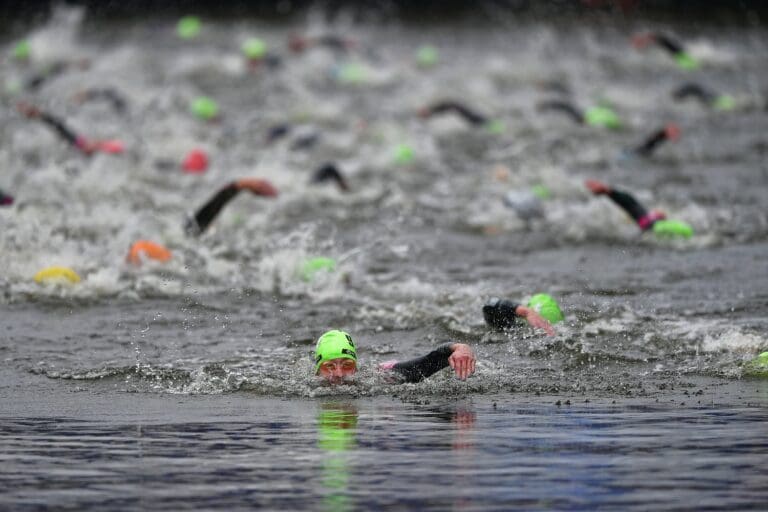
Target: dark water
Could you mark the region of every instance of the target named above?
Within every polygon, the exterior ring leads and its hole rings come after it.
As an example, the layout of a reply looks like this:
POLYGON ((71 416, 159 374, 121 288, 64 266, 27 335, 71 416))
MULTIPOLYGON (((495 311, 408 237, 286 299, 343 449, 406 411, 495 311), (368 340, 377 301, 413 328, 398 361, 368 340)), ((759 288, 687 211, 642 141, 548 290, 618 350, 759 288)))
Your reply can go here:
POLYGON ((669 25, 624 19, 614 23, 520 20, 501 9, 494 24, 360 26, 342 18, 330 25, 310 10, 305 23, 285 27, 233 19, 206 25, 196 42, 180 42, 166 20, 130 23, 82 22, 79 11, 58 10, 54 19, 29 33, 35 59, 27 65, 2 60, 3 108, 0 112, 0 188, 17 196, 16 205, 0 210, 0 360, 0 508, 375 510, 648 509, 762 509, 768 496, 767 381, 746 374, 743 363, 767 348, 768 309, 765 31, 758 26, 669 25), (444 372, 416 385, 389 385, 371 370, 376 362, 419 355, 447 339, 471 343, 478 356, 478 373, 465 383, 444 372), (555 295, 567 316, 552 339, 523 326, 506 334, 488 331, 480 309, 490 295, 522 300, 541 290, 555 295), (689 241, 667 241, 640 234, 615 206, 584 191, 584 178, 601 179, 632 191, 643 201, 693 225, 697 235, 689 241), (334 326, 354 333, 364 368, 353 385, 332 389, 312 379, 310 357, 316 337, 334 326), (124 139, 128 155, 83 158, 12 108, 21 97, 46 107, 89 136, 124 139), (183 217, 227 182, 245 176, 266 177, 281 190, 277 200, 238 197, 199 240, 183 235, 183 217), (565 86, 578 106, 610 101, 626 126, 617 132, 572 125, 560 116, 536 113, 535 102, 554 96, 539 84, 553 81, 565 86), (417 108, 441 98, 460 98, 507 125, 502 135, 473 130, 452 117, 423 121, 414 116, 417 108), (702 69, 685 73, 659 51, 635 52, 628 35, 645 28, 668 29, 683 37, 702 69), (291 32, 345 32, 362 41, 364 49, 347 57, 323 51, 289 58, 284 42, 291 32), (670 91, 690 79, 735 96, 738 108, 726 113, 672 101, 670 91), (644 161, 622 159, 619 151, 669 120, 679 123, 684 137, 644 161), (503 205, 504 194, 542 184, 551 191, 543 218, 527 222, 503 205), (256 34, 286 59, 278 71, 249 73, 238 53, 241 41, 256 34), (14 89, 48 61, 90 57, 91 68, 67 72, 29 94, 14 89), (165 244, 175 253, 171 262, 134 268, 123 262, 129 243, 142 237, 165 244), (79 89, 110 85, 130 101, 124 118, 99 101, 77 106, 72 98, 79 89), (349 194, 307 184, 311 171, 329 159, 338 162, 353 187, 349 194), (212 169, 198 176, 156 167, 156 159, 179 160, 195 146, 211 153, 212 169), (83 279, 75 286, 38 285, 31 276, 49 265, 70 265, 83 279), (204 124, 188 115, 188 101, 204 93, 218 99, 223 115, 218 123, 204 124), (336 258, 338 270, 304 281, 301 266, 312 255, 336 258), (414 49, 427 42, 440 48, 440 63, 421 70, 413 61, 414 49), (298 128, 275 146, 263 143, 270 126, 288 120, 298 128), (407 142, 416 154, 408 166, 393 163, 394 147, 407 142), (318 145, 306 150, 290 150, 301 134, 320 134, 318 145), (360 84, 339 81, 345 68, 361 76, 360 84))

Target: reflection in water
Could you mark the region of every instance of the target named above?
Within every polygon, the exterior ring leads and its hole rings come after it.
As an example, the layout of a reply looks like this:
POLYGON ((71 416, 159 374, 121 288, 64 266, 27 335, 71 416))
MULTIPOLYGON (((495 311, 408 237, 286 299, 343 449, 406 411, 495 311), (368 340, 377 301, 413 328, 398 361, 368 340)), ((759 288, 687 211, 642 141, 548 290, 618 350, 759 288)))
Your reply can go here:
POLYGON ((356 441, 358 414, 357 409, 351 404, 330 402, 321 404, 318 415, 317 423, 318 433, 318 447, 326 453, 322 460, 322 477, 321 482, 325 492, 323 500, 323 510, 335 512, 343 512, 354 508, 348 490, 350 473, 349 469, 350 455, 349 451, 356 446, 356 441))

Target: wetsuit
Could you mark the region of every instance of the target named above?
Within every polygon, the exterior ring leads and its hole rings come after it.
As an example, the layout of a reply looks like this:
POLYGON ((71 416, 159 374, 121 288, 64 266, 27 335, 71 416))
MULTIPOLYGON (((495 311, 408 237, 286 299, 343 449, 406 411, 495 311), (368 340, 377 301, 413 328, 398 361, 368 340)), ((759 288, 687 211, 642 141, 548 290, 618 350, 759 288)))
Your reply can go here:
POLYGON ((579 111, 576 107, 565 101, 554 100, 552 101, 548 101, 542 102, 537 105, 537 111, 555 110, 562 111, 577 124, 584 124, 585 121, 583 113, 579 111))
POLYGON ((82 150, 85 150, 85 140, 81 137, 77 135, 59 119, 45 112, 40 112, 39 119, 49 126, 54 129, 59 136, 72 145, 82 150))
POLYGON ((232 182, 218 191, 215 195, 196 212, 194 216, 188 219, 184 229, 189 235, 196 236, 202 234, 223 208, 237 195, 240 190, 236 182, 232 182))
POLYGON ((652 134, 640 145, 632 150, 637 154, 646 157, 650 156, 658 146, 659 146, 665 141, 669 139, 669 135, 665 129, 660 129, 652 134))
POLYGON ((666 50, 673 55, 678 55, 684 53, 684 49, 681 43, 678 42, 666 35, 658 33, 655 33, 653 36, 655 41, 658 45, 666 50))
POLYGON ((430 106, 427 110, 427 115, 430 116, 437 114, 453 111, 459 115, 468 122, 473 125, 482 125, 488 123, 488 118, 473 111, 464 105, 454 101, 443 101, 430 106))
POLYGON ((694 83, 688 83, 681 86, 673 92, 673 97, 678 100, 683 100, 692 97, 697 99, 707 106, 716 100, 717 95, 698 84, 694 83))
POLYGON ((12 205, 14 201, 13 197, 7 194, 1 189, 0 190, 0 206, 8 206, 12 205))
POLYGON ((491 327, 498 329, 505 329, 516 325, 519 318, 515 311, 521 304, 512 301, 499 299, 494 297, 485 304, 482 311, 485 322, 491 327))
POLYGON ((345 179, 336 165, 332 163, 328 163, 319 168, 313 175, 311 178, 311 183, 319 183, 327 181, 334 181, 342 191, 348 191, 349 187, 345 179))
POLYGON ((402 362, 392 361, 384 362, 379 365, 379 369, 397 374, 404 382, 415 383, 420 381, 449 366, 449 358, 453 352, 451 348, 452 343, 446 343, 438 347, 429 353, 423 356, 402 362))
POLYGON ((611 189, 606 195, 629 214, 643 231, 650 229, 656 221, 663 218, 654 212, 649 213, 631 194, 619 190, 611 189))

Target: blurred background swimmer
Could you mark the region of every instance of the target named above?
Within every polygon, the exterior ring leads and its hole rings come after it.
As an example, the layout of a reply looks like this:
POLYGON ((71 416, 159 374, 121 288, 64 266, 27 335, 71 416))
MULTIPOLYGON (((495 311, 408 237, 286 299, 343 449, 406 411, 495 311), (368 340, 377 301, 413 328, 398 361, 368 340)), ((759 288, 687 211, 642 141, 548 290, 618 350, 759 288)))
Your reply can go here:
POLYGON ((556 333, 552 324, 562 321, 564 317, 557 302, 550 296, 546 294, 536 294, 529 301, 527 305, 495 297, 488 300, 483 307, 482 312, 486 324, 495 329, 503 330, 519 325, 519 320, 523 319, 534 328, 542 329, 548 335, 553 337, 556 333))
POLYGON ((124 144, 118 140, 91 140, 77 134, 70 128, 59 118, 53 115, 43 111, 28 103, 24 102, 19 102, 17 106, 18 111, 29 119, 34 119, 39 120, 54 130, 58 136, 72 146, 80 150, 83 154, 90 155, 96 152, 101 152, 113 154, 119 154, 124 152, 124 144))
POLYGON ((267 180, 253 178, 234 181, 222 188, 193 215, 188 218, 185 225, 185 230, 188 235, 194 236, 198 236, 202 234, 219 214, 221 211, 240 191, 245 190, 249 191, 255 195, 265 197, 276 197, 278 193, 277 189, 267 180))
POLYGON ((586 180, 585 185, 594 195, 606 195, 632 217, 643 232, 650 230, 660 236, 679 236, 685 238, 693 237, 693 230, 690 225, 682 221, 672 220, 667 220, 665 213, 659 210, 653 210, 649 211, 643 206, 629 193, 611 187, 604 183, 597 180, 586 180))

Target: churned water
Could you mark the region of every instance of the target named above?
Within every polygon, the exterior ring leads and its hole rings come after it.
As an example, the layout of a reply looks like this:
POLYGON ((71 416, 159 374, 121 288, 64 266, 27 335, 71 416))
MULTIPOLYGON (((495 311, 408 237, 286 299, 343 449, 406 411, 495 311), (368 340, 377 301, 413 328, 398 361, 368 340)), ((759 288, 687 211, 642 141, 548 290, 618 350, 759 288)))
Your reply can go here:
POLYGON ((196 40, 178 40, 171 19, 119 23, 84 19, 80 10, 61 9, 29 33, 32 62, 1 61, 3 108, 0 112, 0 189, 15 196, 15 205, 0 208, 0 359, 0 508, 11 510, 74 509, 494 510, 533 509, 595 510, 764 509, 768 493, 768 380, 745 375, 743 363, 768 348, 768 196, 765 31, 761 26, 681 25, 625 20, 523 20, 502 9, 493 23, 466 22, 419 27, 399 22, 356 24, 342 16, 331 24, 312 12, 304 22, 285 26, 245 20, 206 21, 196 40), (462 383, 445 371, 419 384, 386 383, 372 369, 377 361, 421 355, 446 339, 470 343, 478 356, 477 374, 462 383), (504 333, 487 330, 480 310, 491 295, 522 301, 540 291, 556 296, 567 317, 551 338, 524 326, 504 333), (582 183, 591 177, 632 191, 641 201, 695 227, 693 239, 673 242, 644 235, 608 200, 590 195, 582 183), (313 341, 329 328, 343 328, 355 336, 363 369, 352 384, 332 389, 311 377, 313 341), (184 235, 184 218, 227 182, 244 177, 268 178, 281 192, 276 199, 239 196, 199 239, 184 235), (44 126, 21 117, 13 106, 23 98, 57 115, 88 137, 122 139, 127 154, 82 157, 44 126), (536 111, 536 102, 563 97, 584 108, 606 102, 623 118, 621 131, 574 125, 565 118, 536 111), (636 52, 629 43, 631 33, 647 28, 673 31, 702 65, 695 71, 680 70, 662 51, 636 52), (505 125, 500 134, 469 127, 452 116, 423 120, 417 109, 440 99, 459 99, 505 125), (350 54, 319 50, 292 56, 284 43, 290 33, 345 33, 360 43, 350 54), (735 97, 736 108, 726 112, 672 100, 671 91, 690 80, 735 97), (620 152, 672 120, 681 128, 681 140, 663 145, 649 160, 627 159, 620 152), (504 196, 539 185, 550 190, 539 218, 522 218, 504 204, 504 196), (281 66, 250 71, 238 52, 244 39, 259 35, 282 61, 281 66), (133 267, 124 261, 131 242, 152 239, 173 251, 172 261, 133 267), (128 100, 122 116, 104 102, 75 103, 75 93, 89 87, 114 87, 128 100), (23 83, 53 61, 89 59, 88 69, 72 68, 29 93, 23 83), (350 193, 308 183, 314 168, 335 161, 350 182, 350 193), (51 265, 71 266, 82 278, 76 285, 36 284, 34 273, 51 265), (205 174, 184 174, 176 164, 194 147, 207 151, 212 164, 205 174), (189 115, 189 102, 203 95, 217 99, 220 119, 205 123, 189 115), (302 265, 317 255, 335 259, 337 269, 307 278, 302 265), (439 49, 437 64, 418 67, 413 53, 423 43, 439 49), (286 138, 267 144, 269 128, 288 121, 293 127, 286 138), (398 163, 395 154, 401 144, 413 149, 413 160, 398 163), (313 135, 317 143, 296 149, 296 140, 313 135))

